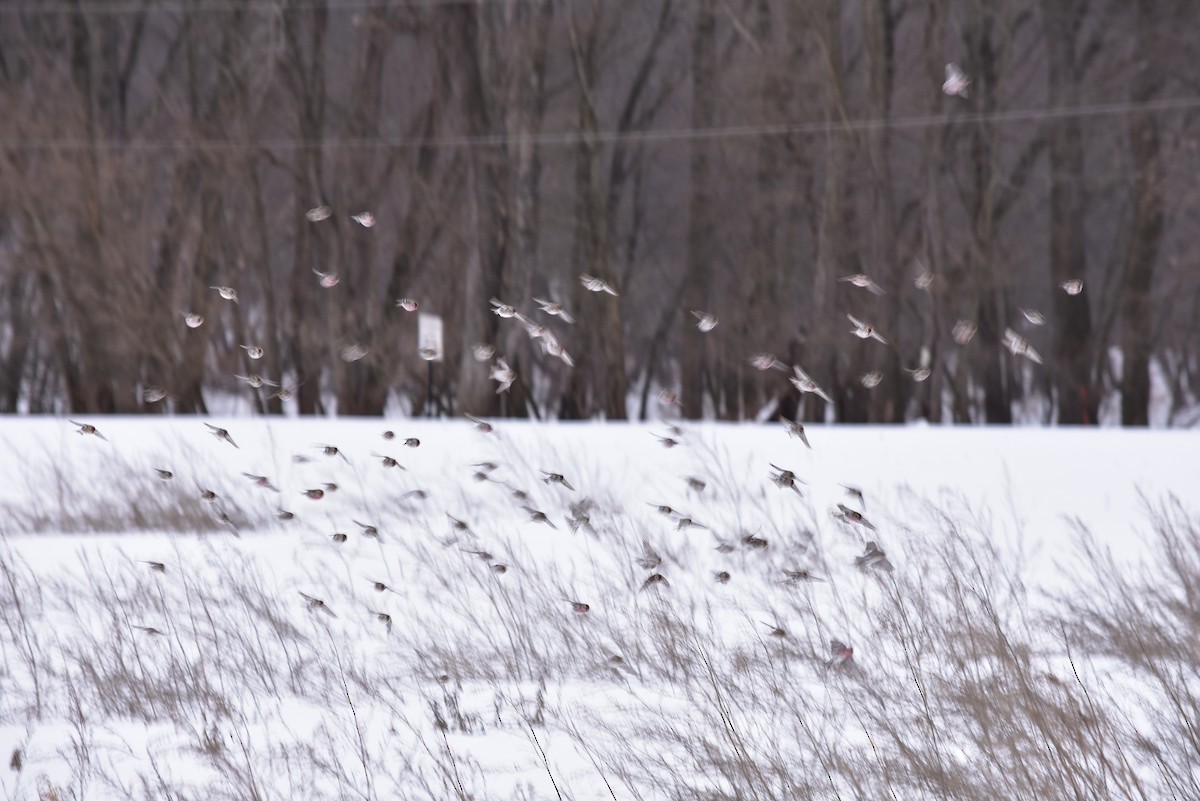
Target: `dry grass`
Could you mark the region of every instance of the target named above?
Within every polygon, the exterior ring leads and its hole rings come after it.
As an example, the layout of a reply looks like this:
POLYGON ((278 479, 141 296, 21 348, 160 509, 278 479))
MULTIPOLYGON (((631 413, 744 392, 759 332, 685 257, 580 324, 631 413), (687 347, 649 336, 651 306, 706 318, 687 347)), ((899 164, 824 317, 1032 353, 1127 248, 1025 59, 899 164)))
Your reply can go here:
MULTIPOLYGON (((171 546, 167 573, 154 573, 118 545, 84 550, 64 569, 30 565, 7 539, 0 546, 0 724, 28 739, 39 726, 66 726, 57 753, 30 753, 27 770, 0 783, 11 798, 678 799, 1088 799, 1198 798, 1200 687, 1200 527, 1195 514, 1176 499, 1148 504, 1146 561, 1136 566, 1117 562, 1082 530, 1072 589, 1051 597, 1030 593, 1011 554, 994 548, 987 522, 955 507, 909 510, 915 530, 892 577, 842 572, 831 583, 783 587, 779 568, 800 554, 802 530, 819 524, 819 512, 795 498, 795 518, 763 531, 771 548, 729 556, 738 578, 729 588, 713 589, 710 535, 668 550, 673 587, 637 593, 644 571, 628 566, 645 532, 617 498, 597 497, 596 534, 546 534, 568 560, 485 519, 506 498, 497 486, 494 502, 463 498, 476 509, 480 539, 446 548, 442 511, 393 506, 378 519, 390 536, 381 547, 360 539, 339 549, 323 533, 268 540, 283 552, 237 547, 230 537, 190 538, 171 546), (843 672, 824 668, 830 636, 855 645, 857 667, 843 672), (463 548, 485 546, 512 567, 502 577, 463 548), (337 618, 304 610, 298 589, 327 599, 337 618), (495 748, 510 749, 515 777, 497 775, 495 748), (565 601, 580 595, 595 606, 588 618, 571 615, 565 601), (391 634, 368 611, 384 607, 394 615, 391 634), (367 576, 392 581, 396 592, 374 593, 367 576), (38 774, 38 763, 60 765, 61 774, 38 774), (787 637, 773 637, 764 622, 785 626, 787 637)), ((150 525, 163 531, 203 531, 190 500, 132 509, 141 484, 130 478, 90 520, 33 510, 20 523, 118 530, 150 525)), ((725 531, 743 527, 742 505, 782 502, 731 474, 713 481, 725 504, 704 508, 725 531)), ((805 556, 829 568, 816 543, 805 556)))

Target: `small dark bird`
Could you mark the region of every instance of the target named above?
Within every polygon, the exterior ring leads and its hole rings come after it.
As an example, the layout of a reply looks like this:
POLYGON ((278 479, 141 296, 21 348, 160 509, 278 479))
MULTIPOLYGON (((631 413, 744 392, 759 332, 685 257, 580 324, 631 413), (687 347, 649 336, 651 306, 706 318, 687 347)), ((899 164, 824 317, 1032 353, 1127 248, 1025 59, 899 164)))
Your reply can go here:
POLYGON ((714 550, 722 554, 726 554, 733 553, 736 549, 734 544, 714 534, 714 537, 718 543, 714 550))
POLYGON ((649 576, 642 584, 639 591, 644 591, 652 587, 669 587, 670 585, 666 577, 659 573, 654 573, 649 576))
POLYGON ((864 572, 874 569, 889 573, 893 572, 893 565, 887 558, 885 552, 873 541, 868 541, 863 555, 855 558, 855 566, 864 572))
POLYGON ((558 484, 570 490, 574 491, 575 488, 568 482, 562 474, 550 472, 542 470, 541 472, 544 474, 543 482, 547 484, 558 484))
POLYGON ((135 625, 133 627, 146 633, 152 636, 160 636, 164 633, 158 628, 135 625))
POLYGON ((485 421, 468 414, 464 416, 474 423, 476 430, 482 433, 493 433, 494 429, 492 425, 485 421))
POLYGON ((278 509, 276 515, 277 518, 282 521, 289 521, 294 519, 295 517, 294 513, 282 509, 278 509))
POLYGON ((841 485, 845 491, 847 495, 857 500, 865 508, 866 504, 865 501, 865 497, 861 489, 853 486, 845 485, 841 485))
POLYGON ((415 437, 408 437, 403 442, 404 446, 409 447, 415 448, 420 446, 420 440, 415 437))
POLYGON ((768 546, 768 542, 765 538, 759 537, 753 534, 745 534, 741 540, 744 546, 752 550, 757 550, 766 549, 768 546))
POLYGON ((590 610, 590 605, 586 603, 567 599, 571 606, 573 612, 580 615, 586 615, 590 610))
POLYGON ((498 575, 502 575, 506 573, 508 569, 507 565, 500 563, 494 563, 489 566, 492 572, 498 575))
POLYGON ((234 536, 240 538, 240 533, 236 525, 225 510, 218 510, 217 515, 218 522, 224 524, 234 536))
POLYGON ((94 425, 79 422, 69 419, 69 422, 79 427, 77 433, 81 435, 90 435, 95 436, 104 441, 108 441, 97 429, 94 425))
POLYGON ((152 561, 142 560, 142 563, 148 565, 152 572, 165 573, 166 571, 166 567, 164 563, 156 561, 152 561))
POLYGON ((332 617, 337 618, 337 616, 328 606, 324 601, 301 592, 299 594, 305 599, 307 609, 312 612, 322 612, 332 617))
POLYGON ((158 468, 154 468, 158 478, 164 480, 168 480, 173 479, 174 475, 171 471, 163 469, 158 468))
POLYGON ((729 571, 716 571, 714 576, 718 583, 723 584, 727 584, 730 580, 731 577, 729 571))
POLYGON ((370 538, 374 538, 380 541, 383 541, 377 529, 375 526, 362 523, 356 520, 353 520, 354 523, 363 529, 363 535, 370 538))
POLYGON ((463 550, 464 553, 473 555, 485 562, 490 562, 495 558, 492 554, 486 551, 474 550, 463 550))
POLYGON ((372 456, 381 459, 382 465, 386 468, 399 468, 403 470, 406 468, 399 464, 397 460, 390 456, 372 452, 372 456))
POLYGON ((395 438, 395 434, 392 430, 388 430, 383 432, 382 437, 386 440, 391 440, 395 438))
POLYGON ((823 582, 825 580, 813 574, 807 569, 790 570, 784 569, 785 579, 780 583, 789 584, 795 584, 803 582, 823 582))
POLYGON ((703 492, 707 485, 705 481, 696 477, 690 476, 686 476, 685 480, 690 490, 697 492, 703 492))
POLYGON ((838 513, 834 516, 846 522, 860 525, 873 531, 877 530, 875 526, 868 521, 861 513, 848 507, 840 503, 837 505, 838 513))
POLYGON ((23 758, 21 750, 19 748, 15 748, 12 753, 9 766, 11 770, 18 772, 22 770, 23 766, 23 758))
POLYGON ((215 502, 219 497, 215 492, 209 489, 203 488, 202 487, 200 495, 201 500, 211 503, 215 502))
POLYGON ((209 428, 211 433, 218 439, 226 441, 234 447, 238 448, 237 444, 234 441, 227 429, 221 428, 205 422, 205 426, 209 428))
POLYGON ((665 448, 669 449, 681 444, 680 441, 670 437, 654 434, 665 448))
POLYGON ((708 527, 696 522, 690 516, 682 516, 678 519, 677 524, 676 531, 682 531, 688 528, 694 528, 707 529, 708 527))
POLYGON ((390 634, 392 630, 393 624, 392 616, 387 613, 370 610, 377 620, 385 624, 388 634, 390 634))
POLYGON ((549 519, 545 513, 532 507, 527 505, 523 505, 522 508, 530 514, 530 521, 532 522, 545 523, 557 531, 557 526, 549 519))
MULTIPOLYGON (((771 475, 771 480, 777 487, 794 490, 798 495, 802 493, 796 483, 798 480, 794 472, 777 466, 772 463, 770 466, 778 473, 771 475)), ((801 480, 800 483, 806 483, 801 480)))
POLYGON ((777 624, 766 623, 765 621, 760 621, 764 625, 771 629, 770 632, 770 636, 782 639, 786 638, 787 634, 786 630, 777 624))
POLYGON ((470 526, 466 522, 455 517, 447 513, 446 515, 449 520, 453 530, 460 532, 470 532, 470 526))
POLYGON ((348 535, 344 533, 340 532, 336 532, 331 535, 331 540, 336 543, 345 543, 348 539, 348 535))
POLYGON ((653 503, 647 504, 655 508, 659 513, 668 516, 674 516, 680 514, 670 506, 653 503))
POLYGON ((310 499, 315 500, 321 500, 324 496, 326 492, 322 489, 308 489, 301 492, 304 495, 310 499))
POLYGON ((278 493, 280 490, 272 484, 268 477, 264 476, 256 475, 243 472, 242 475, 252 481, 255 486, 270 490, 278 493))
POLYGON ((396 590, 385 583, 374 579, 366 579, 372 583, 373 589, 377 592, 396 592, 396 590))
POLYGON ((811 450, 811 445, 807 439, 804 426, 799 420, 789 420, 786 418, 781 418, 783 424, 788 432, 789 437, 798 436, 807 447, 811 450))
POLYGON ((322 484, 324 488, 327 493, 332 493, 338 491, 339 487, 336 483, 326 482, 322 484))
POLYGON ((320 448, 325 456, 330 457, 341 457, 348 465, 349 463, 348 458, 341 451, 338 447, 326 444, 319 444, 313 447, 320 448))

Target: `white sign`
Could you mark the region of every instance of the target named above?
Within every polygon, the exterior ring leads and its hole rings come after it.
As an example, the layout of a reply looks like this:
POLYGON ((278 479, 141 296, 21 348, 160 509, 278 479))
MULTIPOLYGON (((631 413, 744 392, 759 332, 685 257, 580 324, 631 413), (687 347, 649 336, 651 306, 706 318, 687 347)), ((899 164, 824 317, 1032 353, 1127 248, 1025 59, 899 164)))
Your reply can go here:
POLYGON ((418 313, 418 351, 420 356, 427 361, 442 362, 444 353, 443 344, 443 321, 439 315, 424 313, 418 313))

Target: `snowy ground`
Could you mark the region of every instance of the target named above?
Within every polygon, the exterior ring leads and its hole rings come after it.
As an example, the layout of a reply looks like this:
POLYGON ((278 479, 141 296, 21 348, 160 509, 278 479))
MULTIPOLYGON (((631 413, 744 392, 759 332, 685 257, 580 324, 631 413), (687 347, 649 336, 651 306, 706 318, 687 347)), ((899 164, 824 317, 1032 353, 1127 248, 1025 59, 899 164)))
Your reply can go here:
MULTIPOLYGON (((810 450, 778 425, 691 424, 675 436, 663 425, 497 423, 489 435, 463 421, 293 420, 95 419, 106 442, 51 418, 0 420, 0 617, 0 759, 19 749, 23 767, 0 773, 0 798, 311 798, 548 799, 1025 797, 1069 781, 1088 797, 1187 797, 1189 768, 1172 769, 1167 735, 1184 727, 1153 707, 1170 683, 1124 664, 1102 606, 1104 570, 1121 570, 1133 586, 1159 558, 1170 496, 1187 497, 1198 471, 1200 433, 1168 431, 809 426, 810 450), (869 539, 884 549, 895 573, 855 569, 869 539), (832 637, 854 646, 854 668, 826 669, 832 637), (796 472, 798 492, 772 484, 772 464, 796 472), (1013 769, 1061 746, 1065 763, 1013 769), (1093 600, 1091 607, 1064 623, 1063 598, 1093 600), (826 581, 788 583, 785 571, 803 569, 826 581), (839 504, 861 513, 875 530, 836 515, 839 504), (663 559, 657 568, 642 568, 643 540, 663 559), (1114 699, 1145 690, 1140 713, 1114 699), (204 421, 227 428, 238 447, 212 436, 204 421), (267 476, 281 492, 257 486, 241 473, 267 476), (543 481, 544 471, 561 473, 574 489, 543 481), (317 501, 301 492, 337 484, 317 501), (652 572, 668 581, 640 589, 652 572)), ((1194 664, 1178 675, 1187 699, 1199 689, 1194 664)), ((1179 510, 1184 550, 1196 547, 1188 510, 1179 510)))

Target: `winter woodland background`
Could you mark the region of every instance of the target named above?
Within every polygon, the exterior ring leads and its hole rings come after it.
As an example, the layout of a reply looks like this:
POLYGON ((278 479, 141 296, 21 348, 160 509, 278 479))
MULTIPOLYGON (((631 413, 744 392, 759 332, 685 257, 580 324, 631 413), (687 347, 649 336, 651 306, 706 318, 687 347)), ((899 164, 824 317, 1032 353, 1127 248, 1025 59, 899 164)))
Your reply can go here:
POLYGON ((1200 66, 1191 47, 1200 13, 1193 0, 394 0, 17 0, 0 6, 0 412, 206 413, 214 398, 239 393, 264 414, 424 412, 426 368, 417 353, 415 317, 394 306, 407 296, 446 319, 446 359, 433 373, 442 412, 571 418, 646 416, 663 388, 678 393, 684 415, 740 419, 773 407, 792 414, 800 397, 780 372, 757 372, 747 360, 760 351, 803 366, 834 398, 832 411, 808 394, 797 412, 806 418, 857 422, 1022 420, 1147 425, 1154 386, 1165 423, 1187 424, 1195 392, 1200 294, 1196 253, 1200 66), (520 326, 489 313, 493 295, 537 315, 531 297, 554 297, 579 317, 574 327, 543 316, 576 361, 574 369, 543 353, 520 326), (502 397, 471 349, 492 342, 520 377, 502 397), (246 387, 235 375, 256 372, 297 388, 292 401, 246 387), (1009 325, 1031 340, 1046 364, 1018 359, 1000 344, 1009 325), (943 94, 944 67, 953 60, 971 77, 968 98, 943 94), (848 335, 847 312, 875 323, 889 346, 848 335), (609 280, 621 296, 588 293, 577 278, 583 272, 609 280), (837 279, 866 272, 887 292, 879 297, 837 279), (714 310, 722 322, 707 335, 697 331, 691 309, 714 310), (974 322, 979 334, 964 347, 950 336, 958 319, 974 322), (338 357, 354 341, 368 347, 367 358, 349 364, 338 357), (222 301, 211 285, 236 286, 241 303, 222 301), (1028 327, 1018 309, 1040 309, 1047 324, 1028 327), (313 224, 304 212, 325 203, 334 216, 313 224), (338 286, 322 289, 313 270, 340 274, 338 286), (1073 297, 1055 287, 1078 277, 1086 289, 1073 297), (903 370, 925 364, 933 374, 918 384, 903 370), (366 209, 379 220, 370 230, 349 219, 366 209), (262 362, 246 362, 245 343, 264 346, 262 362), (203 327, 184 326, 183 310, 205 314, 203 327), (858 379, 876 369, 884 380, 870 391, 858 379), (145 387, 164 387, 168 401, 148 402, 145 387), (923 269, 935 277, 924 291, 912 279, 923 269))

